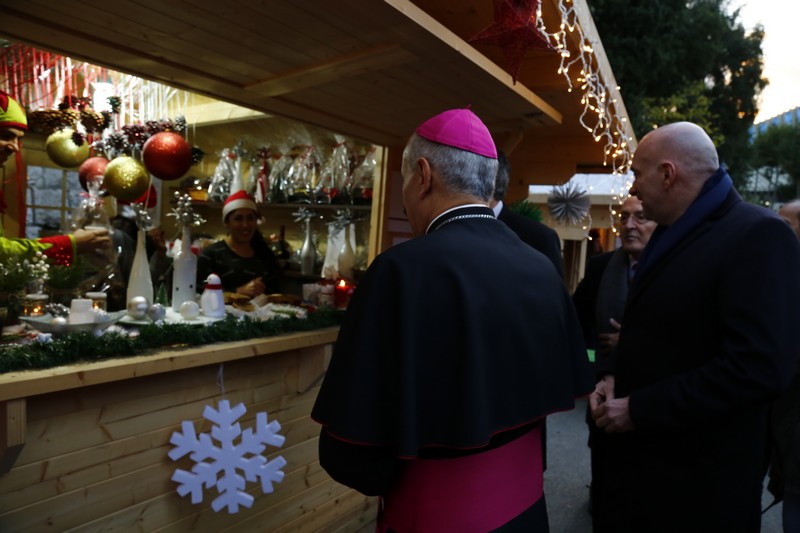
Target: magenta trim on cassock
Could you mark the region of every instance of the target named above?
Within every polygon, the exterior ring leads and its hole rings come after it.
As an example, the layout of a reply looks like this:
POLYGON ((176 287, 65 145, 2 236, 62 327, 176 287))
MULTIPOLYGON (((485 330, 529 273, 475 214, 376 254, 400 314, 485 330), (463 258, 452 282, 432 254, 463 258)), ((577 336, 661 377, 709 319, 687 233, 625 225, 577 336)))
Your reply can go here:
POLYGON ((486 452, 457 458, 433 460, 417 459, 408 461, 397 484, 384 498, 376 531, 383 533, 392 530, 397 532, 438 533, 445 531, 456 531, 463 533, 491 531, 509 522, 543 497, 543 479, 541 426, 537 425, 533 430, 509 443, 486 452))

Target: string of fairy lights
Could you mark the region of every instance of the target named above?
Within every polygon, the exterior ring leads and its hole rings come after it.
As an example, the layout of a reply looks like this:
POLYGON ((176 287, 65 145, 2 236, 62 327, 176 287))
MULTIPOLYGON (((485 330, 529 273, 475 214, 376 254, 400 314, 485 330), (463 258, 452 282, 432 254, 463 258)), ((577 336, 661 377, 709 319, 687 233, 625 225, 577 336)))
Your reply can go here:
MULTIPOLYGON (((628 195, 632 180, 629 170, 632 160, 629 138, 626 127, 627 117, 619 111, 617 98, 619 87, 614 86, 613 90, 598 68, 595 58, 595 43, 586 34, 581 23, 578 9, 571 0, 558 0, 561 21, 557 30, 553 32, 548 31, 541 15, 541 2, 537 9, 537 27, 547 38, 560 55, 559 74, 563 75, 568 85, 568 91, 581 90, 581 102, 583 110, 579 117, 580 125, 591 134, 596 142, 604 144, 604 166, 610 166, 613 175, 618 177, 619 187, 612 186, 611 191, 612 200, 608 208, 612 222, 617 216, 617 206, 621 204, 628 195), (573 36, 578 44, 577 52, 569 51, 568 40, 573 36)), ((583 230, 588 231, 592 223, 590 215, 583 225, 583 230)), ((587 188, 590 194, 594 190, 587 177, 587 188)), ((618 233, 613 222, 611 226, 613 232, 618 233)))

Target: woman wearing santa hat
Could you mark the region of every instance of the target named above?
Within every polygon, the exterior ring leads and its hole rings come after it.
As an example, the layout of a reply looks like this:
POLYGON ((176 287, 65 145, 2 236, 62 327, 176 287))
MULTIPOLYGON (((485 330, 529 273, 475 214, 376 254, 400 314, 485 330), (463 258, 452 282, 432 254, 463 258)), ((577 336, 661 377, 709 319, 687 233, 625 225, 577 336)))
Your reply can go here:
POLYGON ((220 277, 224 291, 246 295, 252 298, 261 294, 278 292, 281 268, 276 257, 257 228, 260 217, 254 199, 244 191, 240 190, 230 195, 224 204, 222 212, 223 221, 227 229, 227 235, 222 239, 206 247, 199 256, 197 272, 197 288, 202 290, 209 275, 213 273, 220 277))

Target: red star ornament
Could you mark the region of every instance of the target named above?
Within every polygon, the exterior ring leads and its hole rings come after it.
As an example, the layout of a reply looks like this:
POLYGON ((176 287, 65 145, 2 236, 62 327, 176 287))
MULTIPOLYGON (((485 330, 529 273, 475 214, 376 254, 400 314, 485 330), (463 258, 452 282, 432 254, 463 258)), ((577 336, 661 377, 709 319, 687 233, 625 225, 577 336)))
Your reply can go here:
POLYGON ((516 83, 518 74, 523 57, 528 49, 554 50, 547 39, 538 29, 536 23, 536 12, 541 0, 494 0, 495 22, 469 39, 469 42, 499 45, 503 50, 513 82, 516 83))

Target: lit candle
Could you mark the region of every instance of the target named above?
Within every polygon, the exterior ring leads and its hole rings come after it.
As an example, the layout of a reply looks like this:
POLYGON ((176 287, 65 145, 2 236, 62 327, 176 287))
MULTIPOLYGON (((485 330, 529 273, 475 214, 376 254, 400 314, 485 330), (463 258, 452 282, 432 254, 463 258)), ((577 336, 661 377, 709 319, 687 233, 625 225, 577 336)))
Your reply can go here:
POLYGON ((346 309, 352 296, 355 286, 343 278, 340 278, 334 288, 334 306, 338 309, 346 309))
POLYGON ((100 310, 107 311, 107 294, 103 292, 85 292, 85 298, 92 300, 92 308, 95 310, 100 310))
POLYGON ((42 316, 44 313, 44 309, 49 301, 49 296, 45 294, 26 294, 23 310, 23 316, 42 316))

